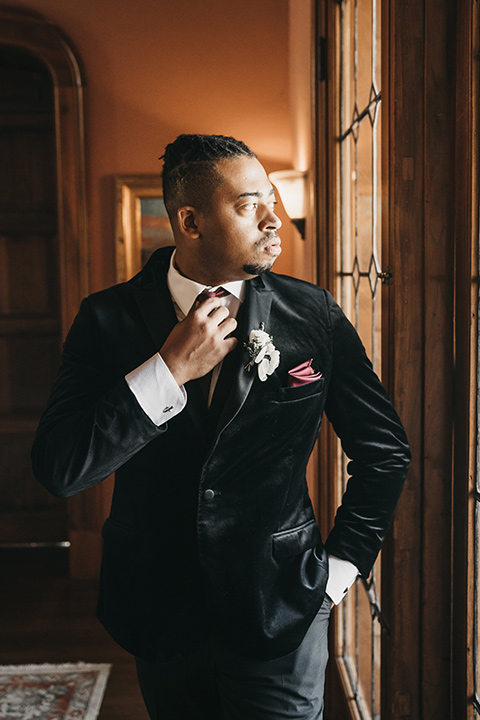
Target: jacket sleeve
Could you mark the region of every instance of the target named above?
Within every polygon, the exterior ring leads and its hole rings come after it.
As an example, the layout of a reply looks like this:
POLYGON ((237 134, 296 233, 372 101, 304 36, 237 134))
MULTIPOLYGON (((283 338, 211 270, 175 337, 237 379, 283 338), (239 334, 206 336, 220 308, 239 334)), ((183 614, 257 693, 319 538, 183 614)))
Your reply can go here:
POLYGON ((156 426, 141 408, 122 376, 112 387, 111 375, 103 355, 97 321, 87 298, 82 303, 78 314, 67 336, 63 349, 61 366, 39 425, 32 449, 33 472, 37 479, 48 491, 57 496, 66 497, 99 483, 122 465, 150 441, 166 430, 167 425, 156 426))
POLYGON ((340 439, 344 452, 350 460, 347 469, 349 477, 341 504, 337 511, 334 526, 326 542, 327 552, 355 564, 364 578, 368 576, 383 542, 404 483, 410 459, 408 443, 402 424, 371 364, 356 331, 331 296, 326 294, 330 312, 333 347, 332 372, 326 405, 326 413, 340 439))

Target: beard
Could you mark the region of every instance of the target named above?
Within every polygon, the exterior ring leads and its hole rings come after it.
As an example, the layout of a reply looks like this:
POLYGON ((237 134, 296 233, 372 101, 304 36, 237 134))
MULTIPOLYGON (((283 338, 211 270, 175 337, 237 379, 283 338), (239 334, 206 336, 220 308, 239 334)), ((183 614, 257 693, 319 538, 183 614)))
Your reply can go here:
POLYGON ((270 271, 273 266, 275 259, 267 262, 262 263, 258 263, 248 264, 243 265, 243 271, 250 275, 256 276, 266 272, 270 271))
MULTIPOLYGON (((256 262, 248 263, 243 265, 243 271, 251 275, 258 275, 270 271, 274 264, 277 257, 261 262, 256 262)), ((265 245, 270 241, 278 237, 277 232, 270 232, 265 234, 264 238, 256 243, 259 250, 262 250, 265 245)))

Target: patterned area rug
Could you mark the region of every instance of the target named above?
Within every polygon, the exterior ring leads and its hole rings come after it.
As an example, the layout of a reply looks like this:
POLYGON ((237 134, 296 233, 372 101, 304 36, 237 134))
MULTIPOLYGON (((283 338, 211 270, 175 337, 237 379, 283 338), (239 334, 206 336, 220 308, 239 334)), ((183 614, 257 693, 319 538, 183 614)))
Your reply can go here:
POLYGON ((0 720, 95 720, 99 712, 111 667, 109 664, 97 664, 77 663, 56 665, 49 664, 35 665, 0 666, 0 720))

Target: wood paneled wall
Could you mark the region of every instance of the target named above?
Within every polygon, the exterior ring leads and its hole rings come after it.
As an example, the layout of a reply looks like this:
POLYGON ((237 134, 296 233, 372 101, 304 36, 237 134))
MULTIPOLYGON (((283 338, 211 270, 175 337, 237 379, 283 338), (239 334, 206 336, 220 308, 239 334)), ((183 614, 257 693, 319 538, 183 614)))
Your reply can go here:
MULTIPOLYGON (((471 134, 469 113, 457 113, 468 85, 457 71, 457 52, 471 52, 468 19, 461 13, 474 3, 431 0, 420 2, 393 0, 385 4, 384 37, 387 41, 384 116, 388 118, 385 156, 387 219, 385 243, 394 280, 386 305, 388 316, 385 354, 389 359, 388 387, 406 427, 414 458, 383 562, 392 579, 383 602, 392 621, 390 638, 384 641, 383 718, 420 720, 466 718, 466 685, 453 702, 451 674, 459 661, 465 668, 468 650, 464 643, 455 660, 452 654, 452 620, 457 610, 452 604, 452 576, 459 584, 455 589, 456 602, 465 605, 466 587, 455 568, 466 563, 466 555, 455 555, 453 551, 468 522, 466 515, 454 517, 454 441, 459 447, 466 436, 470 408, 465 391, 461 411, 455 401, 459 385, 469 376, 469 354, 457 355, 457 342, 470 341, 471 229, 456 223, 456 208, 464 206, 471 191, 469 176, 458 172, 459 164, 473 161, 458 155, 457 133, 471 134), (463 709, 458 703, 463 691, 463 709)), ((463 487, 458 490, 466 498, 469 477, 456 477, 463 487)))

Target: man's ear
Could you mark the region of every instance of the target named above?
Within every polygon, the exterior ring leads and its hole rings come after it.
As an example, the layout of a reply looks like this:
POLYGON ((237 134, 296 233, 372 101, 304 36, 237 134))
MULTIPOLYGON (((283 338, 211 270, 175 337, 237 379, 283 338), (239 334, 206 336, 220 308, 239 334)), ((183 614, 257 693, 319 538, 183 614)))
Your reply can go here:
POLYGON ((177 221, 179 229, 182 235, 191 239, 199 238, 200 234, 197 224, 197 210, 192 206, 185 206, 177 209, 177 221))

